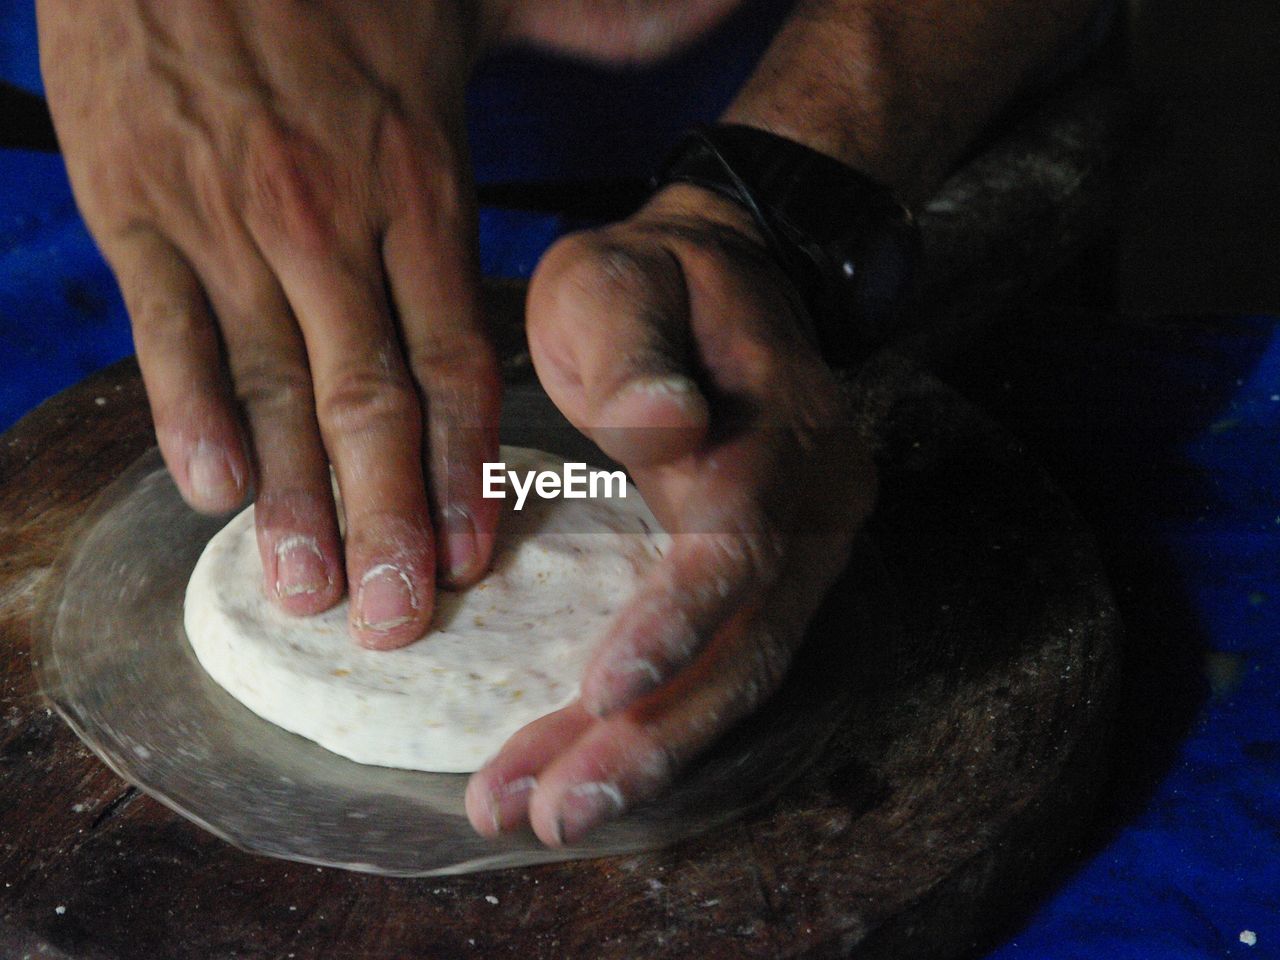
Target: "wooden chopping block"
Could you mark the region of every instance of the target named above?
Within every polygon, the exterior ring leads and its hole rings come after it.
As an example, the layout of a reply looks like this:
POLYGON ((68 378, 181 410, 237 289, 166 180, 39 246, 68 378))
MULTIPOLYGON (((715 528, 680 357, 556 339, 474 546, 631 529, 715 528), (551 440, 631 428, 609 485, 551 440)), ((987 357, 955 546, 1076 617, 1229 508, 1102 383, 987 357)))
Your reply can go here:
MULTIPOLYGON (((137 368, 127 361, 50 400, 0 439, 0 956, 108 960, 245 958, 568 957, 950 957, 968 954, 1022 915, 1078 841, 1103 772, 1119 629, 1089 535, 1063 497, 1008 438, 947 389, 890 357, 867 365, 850 388, 861 417, 874 426, 883 491, 869 529, 894 582, 903 630, 897 645, 850 635, 848 655, 860 659, 865 699, 814 769, 756 813, 698 839, 652 853, 442 879, 392 880, 249 855, 223 843, 113 776, 47 708, 34 684, 29 660, 36 603, 55 557, 94 496, 154 442, 137 368)), ((496 304, 509 379, 528 382, 516 291, 505 290, 496 304)))

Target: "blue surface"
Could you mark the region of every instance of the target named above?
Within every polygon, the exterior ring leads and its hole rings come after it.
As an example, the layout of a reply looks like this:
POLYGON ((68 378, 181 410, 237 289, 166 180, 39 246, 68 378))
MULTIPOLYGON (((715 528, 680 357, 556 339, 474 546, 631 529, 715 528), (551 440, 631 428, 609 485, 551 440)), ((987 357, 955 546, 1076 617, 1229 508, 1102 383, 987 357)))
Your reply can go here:
POLYGON ((109 363, 133 352, 127 319, 114 281, 78 217, 59 157, 18 151, 0 151, 0 430, 42 400, 109 363))
MULTIPOLYGON (((1195 958, 1280 956, 1280 583, 1280 317, 1174 318, 1159 326, 1056 318, 1019 329, 957 367, 951 379, 1018 434, 1068 491, 1096 529, 1129 634, 1131 649, 1118 775, 1101 832, 1088 856, 993 958, 1195 958), (1256 947, 1238 941, 1242 930, 1256 931, 1256 947)), ((744 74, 718 64, 748 64, 777 17, 759 3, 747 16, 665 71, 626 75, 514 55, 489 66, 472 87, 472 134, 481 179, 555 179, 645 171, 674 133, 693 119, 714 115, 744 74)), ((113 285, 74 211, 58 158, 0 151, 0 428, 44 398, 130 350, 125 318, 113 285)), ((486 211, 482 216, 482 255, 488 272, 524 276, 563 225, 551 217, 486 211)), ((30 2, 0 1, 0 76, 37 88, 30 2)))
POLYGON ((1280 957, 1280 626, 1280 352, 1280 317, 1171 318, 1159 324, 1052 316, 1009 332, 957 363, 951 381, 1027 441, 1032 453, 1067 490, 1096 531, 1126 628, 1129 653, 1117 772, 1103 830, 1090 857, 993 959, 1280 957), (1257 934, 1254 948, 1238 940, 1245 929, 1257 934))
POLYGON ((36 31, 35 5, 34 0, 0 0, 0 78, 29 90, 43 92, 43 84, 40 76, 37 45, 35 41, 36 31))

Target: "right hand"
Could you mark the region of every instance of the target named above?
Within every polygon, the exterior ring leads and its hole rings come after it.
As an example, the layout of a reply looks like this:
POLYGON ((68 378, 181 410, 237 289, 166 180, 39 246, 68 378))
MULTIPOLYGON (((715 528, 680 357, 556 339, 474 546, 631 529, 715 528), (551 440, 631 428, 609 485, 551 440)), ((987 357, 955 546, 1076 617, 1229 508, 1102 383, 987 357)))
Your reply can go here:
POLYGON ((274 0, 150 0, 105 4, 79 0, 38 0, 42 66, 51 107, 77 201, 122 288, 163 457, 188 502, 200 510, 222 512, 238 506, 256 478, 257 529, 268 594, 292 614, 312 614, 335 605, 350 582, 352 632, 367 647, 388 648, 411 642, 430 624, 436 576, 461 585, 481 577, 491 556, 498 501, 481 498, 481 462, 495 459, 499 378, 478 302, 474 212, 464 134, 463 86, 488 29, 480 4, 466 0, 371 0, 360 4, 274 0), (341 490, 347 527, 344 559, 329 472, 331 460, 341 490))

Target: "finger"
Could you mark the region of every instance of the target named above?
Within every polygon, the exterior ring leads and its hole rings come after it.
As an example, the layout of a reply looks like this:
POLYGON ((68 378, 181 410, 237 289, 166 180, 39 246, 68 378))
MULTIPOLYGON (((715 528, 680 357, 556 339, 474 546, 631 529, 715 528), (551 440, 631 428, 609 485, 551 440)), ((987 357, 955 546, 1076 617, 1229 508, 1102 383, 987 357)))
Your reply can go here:
MULTIPOLYGON (((740 598, 749 589, 761 590, 765 582, 751 578, 738 537, 677 535, 666 564, 624 611, 623 630, 601 645, 611 651, 602 674, 606 684, 597 683, 595 689, 608 693, 613 714, 678 674, 675 686, 687 687, 697 675, 692 669, 679 673, 712 643, 717 631, 732 614, 744 621, 755 608, 742 606, 740 598), (732 592, 716 588, 716 577, 731 578, 735 585, 732 592), (616 686, 625 689, 626 702, 613 693, 616 686), (681 624, 678 630, 669 629, 673 618, 681 624), (660 670, 660 679, 650 676, 660 670)), ((467 813, 478 831, 488 836, 520 826, 539 772, 595 722, 598 712, 586 698, 595 663, 602 659, 598 653, 587 671, 583 699, 568 708, 533 722, 511 737, 497 757, 473 776, 467 791, 467 813)))
POLYGON ((527 310, 531 355, 543 386, 565 415, 610 456, 632 467, 671 462, 698 448, 705 436, 709 416, 707 400, 697 384, 696 360, 689 339, 689 309, 680 263, 666 249, 615 233, 601 232, 566 237, 544 256, 531 285, 527 310))
POLYGON ((543 843, 554 846, 576 843, 599 824, 661 793, 688 764, 705 750, 725 731, 754 709, 778 687, 792 656, 794 641, 773 634, 765 622, 742 614, 729 621, 703 657, 672 684, 631 709, 591 726, 566 750, 537 774, 537 785, 529 797, 529 823, 543 843))
POLYGON ((794 493, 786 479, 797 454, 776 422, 761 416, 749 428, 692 461, 687 470, 667 471, 655 479, 642 472, 638 477, 642 492, 672 532, 672 546, 619 611, 587 664, 582 681, 582 699, 587 710, 605 717, 665 683, 698 656, 725 621, 741 607, 759 603, 780 577, 794 493))
POLYGON ((671 680, 703 651, 723 623, 739 609, 754 609, 777 580, 783 547, 782 536, 758 510, 746 507, 738 517, 728 518, 711 532, 674 533, 672 546, 666 557, 619 612, 589 662, 582 681, 582 698, 586 709, 599 716, 610 715, 671 680))
POLYGON ((584 670, 581 697, 586 709, 599 717, 611 715, 672 680, 699 656, 727 620, 741 611, 760 610, 767 596, 774 611, 794 610, 789 621, 804 622, 820 602, 822 591, 845 563, 849 536, 869 510, 876 489, 870 462, 851 448, 843 434, 827 436, 817 450, 807 446, 782 419, 769 414, 693 463, 691 469, 655 479, 639 475, 641 492, 673 531, 671 548, 619 611, 584 670), (810 575, 780 595, 777 585, 795 558, 802 558, 810 575), (798 497, 796 491, 803 486, 809 497, 798 497))
POLYGON ((405 645, 421 636, 429 625, 433 603, 435 562, 421 458, 421 416, 419 399, 408 374, 384 296, 380 263, 371 251, 355 256, 298 254, 276 248, 263 251, 275 271, 303 332, 314 388, 321 436, 336 473, 346 520, 345 565, 351 595, 350 624, 357 641, 370 648, 387 649, 405 645))
POLYGON ((422 395, 426 429, 424 461, 437 539, 437 564, 443 580, 460 586, 481 578, 491 559, 500 502, 483 497, 483 462, 497 461, 500 379, 496 359, 485 330, 478 295, 478 274, 470 243, 475 231, 470 203, 448 165, 426 165, 421 151, 408 144, 388 143, 396 212, 385 234, 382 254, 413 377, 422 395))
MULTIPOLYGON (((826 588, 828 570, 814 569, 807 562, 791 565, 759 604, 740 607, 716 631, 699 656, 667 684, 627 708, 599 721, 580 702, 532 723, 516 733, 469 783, 466 800, 469 819, 485 836, 515 829, 530 820, 537 834, 548 844, 574 843, 597 824, 659 794, 684 767, 741 718, 754 710, 778 688, 803 635, 803 627, 826 588)), ((825 539, 807 545, 820 550, 823 557, 840 554, 825 539)))
POLYGON ((155 423, 157 440, 166 463, 186 501, 198 510, 216 513, 232 510, 244 500, 250 481, 250 467, 238 419, 225 375, 217 331, 198 277, 176 248, 152 229, 139 226, 104 242, 104 251, 117 276, 132 323, 136 350, 155 423))
POLYGON ((781 575, 784 554, 805 556, 815 574, 837 570, 844 554, 843 541, 863 514, 869 487, 840 415, 835 387, 822 388, 822 378, 756 359, 757 370, 775 371, 738 402, 744 412, 733 431, 718 428, 715 441, 675 469, 634 472, 646 501, 673 534, 673 547, 619 613, 588 664, 583 678, 582 697, 586 709, 605 717, 665 683, 695 659, 726 619, 741 607, 756 605, 781 575))
POLYGON ((234 270, 225 263, 204 265, 211 297, 219 316, 235 388, 251 434, 257 467, 256 533, 264 571, 264 591, 284 609, 296 615, 311 615, 328 609, 341 600, 345 587, 341 545, 329 466, 316 419, 313 391, 301 334, 277 281, 247 239, 238 245, 234 270))
POLYGON ((576 703, 529 723, 510 738, 496 756, 470 778, 465 795, 465 805, 470 822, 479 833, 489 837, 516 829, 527 821, 529 799, 537 785, 537 774, 561 752, 597 721, 583 710, 580 703, 576 703))

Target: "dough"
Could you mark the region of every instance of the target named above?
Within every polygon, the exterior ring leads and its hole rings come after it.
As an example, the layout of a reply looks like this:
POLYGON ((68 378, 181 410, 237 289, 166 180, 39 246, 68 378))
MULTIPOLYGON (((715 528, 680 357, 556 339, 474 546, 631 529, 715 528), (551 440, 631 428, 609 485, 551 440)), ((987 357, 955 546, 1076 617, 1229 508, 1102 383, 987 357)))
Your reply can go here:
MULTIPOLYGON (((347 631, 347 602, 312 618, 294 618, 278 610, 264 595, 251 506, 236 517, 210 541, 192 573, 185 601, 185 629, 198 659, 211 677, 235 698, 262 717, 359 763, 441 772, 467 772, 477 769, 520 727, 569 703, 577 695, 579 679, 592 649, 615 612, 666 548, 668 540, 632 486, 624 499, 542 499, 532 492, 521 511, 513 511, 514 496, 508 483, 493 570, 480 584, 461 592, 439 591, 433 625, 424 638, 398 651, 368 651, 357 646, 347 631)), ((561 470, 561 460, 537 451, 506 447, 501 451, 508 470, 561 470)))

